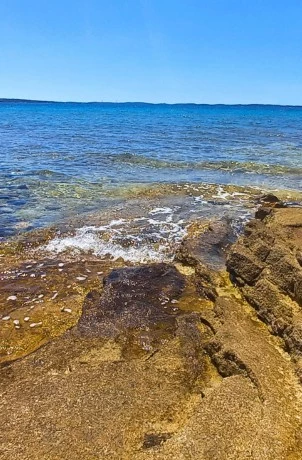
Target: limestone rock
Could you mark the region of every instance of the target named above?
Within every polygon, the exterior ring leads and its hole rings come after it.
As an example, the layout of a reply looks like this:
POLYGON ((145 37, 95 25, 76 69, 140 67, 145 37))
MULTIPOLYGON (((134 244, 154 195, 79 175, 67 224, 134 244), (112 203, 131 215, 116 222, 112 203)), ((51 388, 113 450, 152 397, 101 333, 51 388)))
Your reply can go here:
POLYGON ((231 222, 226 219, 222 219, 207 223, 193 224, 188 230, 188 235, 183 241, 176 254, 176 259, 186 264, 196 266, 199 264, 205 264, 210 268, 215 270, 223 268, 225 263, 225 250, 235 239, 234 229, 232 227, 231 222))
MULTIPOLYGON (((301 249, 302 210, 275 207, 267 219, 249 222, 240 240, 231 248, 227 263, 234 285, 221 269, 229 237, 223 238, 224 230, 206 228, 182 247, 183 262, 193 264, 189 271, 179 264, 155 264, 108 270, 101 286, 98 282, 88 285, 80 319, 76 325, 60 336, 52 335, 45 345, 24 357, 2 367, 0 377, 1 404, 0 417, 5 428, 0 432, 1 460, 53 460, 92 460, 101 459, 124 460, 174 460, 183 459, 206 460, 297 460, 301 458, 302 446, 301 426, 302 394, 296 371, 302 377, 301 265, 298 260, 301 249), (284 349, 291 352, 296 361, 296 366, 284 349), (282 337, 283 341, 273 336, 271 332, 282 337)), ((95 261, 96 275, 103 268, 95 261)))
POLYGON ((145 329, 155 327, 160 324, 162 329, 173 330, 175 326, 175 319, 178 308, 169 301, 179 298, 185 286, 184 276, 180 274, 174 266, 162 263, 137 267, 113 270, 104 280, 104 287, 101 294, 95 291, 88 294, 83 306, 83 313, 76 328, 81 336, 114 337, 129 329, 145 329))
POLYGON ((302 268, 299 262, 299 256, 302 246, 302 208, 286 208, 274 209, 268 218, 263 221, 252 221, 247 227, 244 235, 231 249, 227 261, 227 267, 231 275, 241 288, 247 300, 257 311, 260 318, 272 327, 273 332, 283 337, 288 348, 295 354, 300 354, 302 350, 301 331, 302 324, 301 299, 301 292, 302 268))

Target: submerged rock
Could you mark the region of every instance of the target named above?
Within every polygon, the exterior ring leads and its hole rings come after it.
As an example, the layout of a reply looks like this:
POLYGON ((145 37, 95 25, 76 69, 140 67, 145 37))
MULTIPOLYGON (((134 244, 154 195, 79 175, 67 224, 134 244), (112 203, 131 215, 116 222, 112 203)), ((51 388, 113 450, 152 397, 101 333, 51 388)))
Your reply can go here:
POLYGON ((78 323, 77 329, 81 336, 91 336, 114 337, 128 329, 144 329, 152 327, 174 328, 177 309, 170 301, 179 298, 185 286, 185 279, 173 265, 163 263, 138 267, 118 269, 112 271, 104 280, 104 288, 101 294, 95 291, 88 294, 83 307, 83 313, 78 323))

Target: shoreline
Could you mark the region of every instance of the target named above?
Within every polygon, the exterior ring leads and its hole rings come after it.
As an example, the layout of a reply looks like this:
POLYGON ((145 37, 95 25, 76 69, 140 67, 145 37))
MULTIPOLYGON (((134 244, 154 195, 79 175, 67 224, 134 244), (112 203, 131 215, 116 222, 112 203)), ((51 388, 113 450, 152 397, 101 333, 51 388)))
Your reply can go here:
MULTIPOLYGON (((50 208, 48 211, 36 209, 30 202, 22 206, 20 211, 16 210, 14 214, 3 214, 1 219, 7 219, 7 223, 2 224, 2 233, 0 237, 0 241, 4 242, 32 231, 43 230, 63 227, 78 228, 82 221, 82 226, 102 222, 101 215, 107 216, 108 224, 111 214, 117 213, 118 218, 131 218, 131 208, 142 207, 144 216, 155 207, 173 207, 176 201, 179 201, 178 205, 182 208, 185 220, 190 220, 190 212, 201 218, 212 217, 221 213, 227 213, 229 208, 232 217, 232 208, 241 207, 243 213, 250 208, 257 206, 257 198, 262 194, 275 193, 283 201, 297 205, 302 202, 302 191, 286 189, 280 190, 255 186, 245 186, 230 184, 198 183, 183 182, 185 183, 144 184, 132 185, 111 190, 107 195, 102 191, 98 198, 94 196, 93 201, 88 200, 87 206, 94 209, 85 211, 85 193, 73 198, 79 209, 70 207, 62 210, 56 215, 58 207, 49 204, 50 208), (31 220, 26 219, 27 213, 31 220), (37 220, 36 227, 32 226, 37 220)), ((64 203, 70 193, 69 188, 54 193, 52 199, 56 201, 60 199, 64 203)))
MULTIPOLYGON (((242 237, 245 229, 259 207, 263 207, 262 197, 273 197, 268 209, 278 205, 280 198, 268 194, 264 195, 239 193, 232 185, 228 192, 224 191, 215 195, 217 200, 206 213, 204 207, 209 202, 198 199, 196 205, 201 204, 201 214, 188 207, 187 199, 194 202, 200 195, 200 189, 188 188, 185 194, 180 197, 176 186, 175 195, 166 196, 165 191, 161 189, 160 197, 157 193, 150 198, 150 190, 144 198, 130 200, 127 205, 107 209, 106 213, 95 213, 73 219, 58 226, 24 232, 6 241, 0 242, 0 268, 2 272, 0 280, 0 297, 2 317, 10 316, 11 312, 19 310, 26 315, 37 312, 39 316, 34 315, 34 323, 45 323, 43 317, 48 315, 50 306, 50 323, 62 320, 61 310, 56 313, 57 301, 61 301, 72 315, 65 315, 63 323, 78 320, 84 295, 95 286, 100 288, 103 277, 109 274, 111 269, 161 263, 174 263, 184 258, 179 251, 188 240, 195 241, 197 235, 201 235, 214 225, 228 228, 225 245, 230 246, 242 237), (69 306, 68 296, 75 297, 79 303, 75 312, 69 306), (54 311, 51 303, 55 298, 54 311), (228 202, 234 198, 233 206, 228 202), (47 305, 43 304, 47 296, 47 305), (63 296, 58 297, 60 291, 63 296), (15 294, 20 291, 20 295, 15 294)), ((217 256, 209 246, 206 252, 202 252, 205 265, 211 266, 211 257, 217 256)), ((302 209, 302 199, 299 207, 293 204, 280 201, 288 209, 302 209)), ((46 325, 46 337, 53 328, 53 325, 46 325)), ((218 250, 218 260, 224 260, 224 255, 218 250)))
MULTIPOLYGON (((122 260, 102 259, 93 253, 67 252, 50 257, 38 249, 46 240, 53 241, 53 235, 37 231, 16 242, 1 244, 0 264, 2 272, 0 285, 2 360, 0 384, 4 390, 2 417, 6 424, 4 447, 6 453, 34 458, 43 458, 50 449, 57 457, 90 459, 97 445, 98 455, 139 460, 148 458, 171 459, 189 453, 199 459, 206 449, 225 460, 236 451, 236 458, 243 460, 253 444, 253 459, 283 460, 288 450, 299 455, 302 446, 300 413, 302 406, 300 339, 300 315, 302 268, 301 249, 302 207, 287 207, 271 194, 258 199, 257 219, 250 220, 239 235, 235 235, 231 220, 221 218, 192 220, 181 240, 174 248, 175 254, 170 262, 141 263, 122 260), (90 425, 90 435, 87 439, 82 423, 73 424, 72 420, 84 414, 90 425), (64 427, 51 436, 53 424, 64 427), (36 434, 40 429, 44 434, 37 445, 36 434), (72 438, 73 449, 64 450, 72 438), (124 427, 122 439, 118 438, 122 423, 124 427), (17 436, 21 444, 11 443, 17 436), (28 423, 36 429, 27 431, 28 423)), ((166 216, 166 208, 154 208, 153 218, 157 215, 166 216)))

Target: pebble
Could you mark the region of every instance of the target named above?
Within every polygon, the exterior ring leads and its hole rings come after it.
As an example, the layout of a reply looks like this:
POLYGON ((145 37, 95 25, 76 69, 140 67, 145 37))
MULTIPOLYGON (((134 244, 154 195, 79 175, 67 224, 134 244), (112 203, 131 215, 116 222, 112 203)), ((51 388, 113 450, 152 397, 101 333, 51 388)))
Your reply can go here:
POLYGON ((44 296, 45 295, 42 294, 38 295, 38 298, 43 298, 44 296))
POLYGON ((37 322, 39 323, 31 323, 30 326, 31 328, 41 326, 42 324, 42 322, 37 322))
POLYGON ((76 277, 77 280, 82 281, 86 280, 86 277, 82 276, 78 276, 80 277, 76 277))
POLYGON ((6 299, 9 300, 13 300, 13 301, 17 300, 17 297, 13 295, 11 296, 10 296, 6 299))
POLYGON ((54 300, 58 295, 57 291, 51 298, 51 300, 54 300))
POLYGON ((174 304, 179 303, 179 301, 175 299, 174 299, 170 301, 172 302, 170 303, 174 304))
POLYGON ((70 313, 73 311, 69 308, 63 308, 62 311, 65 312, 70 313))
POLYGON ((64 263, 59 263, 58 265, 59 267, 63 267, 64 265, 64 263))
POLYGON ((20 325, 15 325, 15 329, 20 329, 20 325))
POLYGON ((10 316, 6 316, 2 317, 3 322, 4 321, 6 321, 10 320, 10 316))
POLYGON ((41 277, 42 278, 46 277, 46 274, 42 274, 41 277))
POLYGON ((18 326, 20 323, 21 322, 17 319, 16 319, 14 320, 13 321, 14 325, 18 326))
POLYGON ((60 272, 62 272, 64 270, 61 268, 57 270, 60 272))
POLYGON ((99 271, 101 272, 97 272, 97 275, 101 275, 105 272, 99 271))
POLYGON ((24 321, 26 322, 29 321, 30 318, 27 316, 28 317, 24 317, 24 321))
POLYGON ((31 274, 30 277, 35 277, 35 274, 31 274))

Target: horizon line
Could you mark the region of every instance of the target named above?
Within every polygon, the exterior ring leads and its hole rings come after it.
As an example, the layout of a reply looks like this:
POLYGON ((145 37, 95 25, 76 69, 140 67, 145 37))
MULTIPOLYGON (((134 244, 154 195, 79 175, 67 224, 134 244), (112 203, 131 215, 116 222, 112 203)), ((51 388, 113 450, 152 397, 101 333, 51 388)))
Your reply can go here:
POLYGON ((60 104, 124 104, 130 104, 153 105, 183 105, 206 106, 261 106, 284 107, 289 107, 302 108, 302 105, 288 104, 259 103, 207 103, 185 102, 176 102, 172 103, 164 102, 155 102, 133 101, 75 101, 69 100, 65 101, 47 100, 36 99, 14 98, 0 98, 0 103, 10 102, 13 103, 37 103, 60 104))

